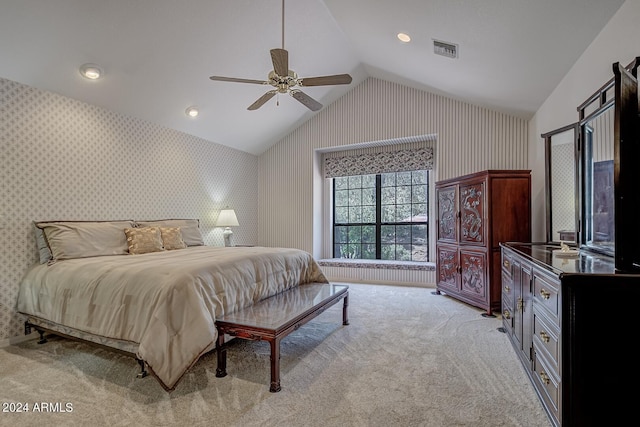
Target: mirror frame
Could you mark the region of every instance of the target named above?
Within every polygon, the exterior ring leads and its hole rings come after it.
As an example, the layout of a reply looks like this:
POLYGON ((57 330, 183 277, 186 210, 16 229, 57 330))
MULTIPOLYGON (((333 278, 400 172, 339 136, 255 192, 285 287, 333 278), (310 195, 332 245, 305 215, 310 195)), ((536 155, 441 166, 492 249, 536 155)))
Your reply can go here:
POLYGON ((573 123, 540 135, 545 141, 545 185, 546 189, 545 193, 546 215, 546 238, 547 242, 566 242, 575 244, 579 243, 580 219, 579 199, 580 195, 579 184, 580 170, 579 137, 579 122, 573 123), (573 184, 574 188, 574 237, 572 240, 559 238, 555 239, 554 237, 553 220, 553 187, 552 172, 551 168, 552 164, 552 137, 571 130, 573 130, 574 174, 574 180, 573 184))

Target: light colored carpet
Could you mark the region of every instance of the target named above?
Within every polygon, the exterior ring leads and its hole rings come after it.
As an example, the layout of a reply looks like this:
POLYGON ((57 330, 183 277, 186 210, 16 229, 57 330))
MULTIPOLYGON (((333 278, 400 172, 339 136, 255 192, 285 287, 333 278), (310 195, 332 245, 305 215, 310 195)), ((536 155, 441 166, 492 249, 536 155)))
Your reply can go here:
POLYGON ((138 365, 132 357, 70 340, 54 337, 42 346, 33 340, 0 349, 0 401, 7 402, 66 404, 71 404, 72 412, 0 413, 0 425, 31 426, 269 426, 550 426, 548 419, 506 335, 498 331, 502 319, 481 317, 481 311, 442 295, 432 295, 433 289, 376 285, 350 284, 349 326, 342 326, 342 302, 337 304, 283 340, 281 347, 281 393, 269 393, 269 343, 239 340, 229 348, 226 378, 215 378, 216 359, 214 353, 207 354, 190 370, 174 392, 166 393, 153 377, 137 379, 138 365))

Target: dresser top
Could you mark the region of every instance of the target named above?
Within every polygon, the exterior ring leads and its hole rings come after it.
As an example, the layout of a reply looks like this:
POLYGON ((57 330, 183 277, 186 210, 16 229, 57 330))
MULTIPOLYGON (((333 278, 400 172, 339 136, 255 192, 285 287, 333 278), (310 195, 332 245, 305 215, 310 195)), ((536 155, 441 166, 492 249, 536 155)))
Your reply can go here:
POLYGON ((499 244, 503 247, 511 249, 544 268, 553 272, 557 275, 564 274, 615 274, 615 263, 613 257, 584 250, 580 250, 578 255, 567 257, 558 256, 554 251, 560 250, 560 244, 544 243, 531 243, 510 242, 499 244))

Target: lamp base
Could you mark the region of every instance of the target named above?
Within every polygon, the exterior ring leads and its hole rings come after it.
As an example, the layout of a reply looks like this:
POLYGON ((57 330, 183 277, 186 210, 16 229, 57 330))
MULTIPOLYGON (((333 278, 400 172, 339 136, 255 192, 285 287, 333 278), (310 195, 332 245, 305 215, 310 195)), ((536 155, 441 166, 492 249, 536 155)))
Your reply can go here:
POLYGON ((231 238, 233 233, 231 229, 228 227, 227 226, 223 232, 224 241, 224 245, 225 247, 229 247, 232 246, 231 242, 231 238))

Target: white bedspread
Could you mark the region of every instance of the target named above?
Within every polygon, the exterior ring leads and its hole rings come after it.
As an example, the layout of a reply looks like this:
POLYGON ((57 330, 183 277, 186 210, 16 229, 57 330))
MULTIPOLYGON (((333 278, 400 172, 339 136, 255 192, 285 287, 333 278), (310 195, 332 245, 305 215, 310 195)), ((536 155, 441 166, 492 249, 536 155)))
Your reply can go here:
POLYGON ((311 282, 328 282, 321 270, 309 253, 297 249, 252 247, 220 247, 196 246, 180 250, 134 255, 105 256, 59 261, 52 265, 38 265, 29 270, 21 283, 18 301, 18 311, 28 316, 33 316, 96 335, 138 343, 137 357, 145 361, 166 390, 173 390, 186 371, 205 353, 215 347, 217 332, 214 324, 215 318, 229 312, 241 309, 293 286, 311 282))

